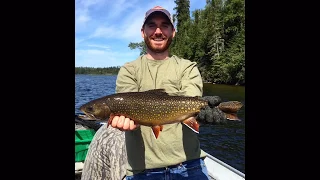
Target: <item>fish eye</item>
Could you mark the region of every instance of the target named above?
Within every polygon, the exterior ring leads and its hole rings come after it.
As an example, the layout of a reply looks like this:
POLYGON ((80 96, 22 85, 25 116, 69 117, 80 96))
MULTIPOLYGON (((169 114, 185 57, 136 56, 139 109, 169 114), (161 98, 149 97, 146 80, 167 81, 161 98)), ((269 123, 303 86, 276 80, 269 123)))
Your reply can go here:
POLYGON ((93 111, 93 108, 94 107, 90 106, 86 109, 89 111, 93 111))

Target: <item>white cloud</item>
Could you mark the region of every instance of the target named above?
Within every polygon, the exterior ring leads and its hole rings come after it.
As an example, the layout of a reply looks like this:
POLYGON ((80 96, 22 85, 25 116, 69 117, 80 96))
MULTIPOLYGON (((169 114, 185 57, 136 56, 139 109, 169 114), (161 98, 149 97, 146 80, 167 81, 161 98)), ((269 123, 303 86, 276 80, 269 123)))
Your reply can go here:
POLYGON ((107 18, 110 19, 122 18, 128 16, 127 12, 125 11, 131 11, 131 10, 136 8, 140 6, 136 6, 142 1, 136 0, 129 0, 131 1, 125 0, 116 0, 118 1, 113 1, 109 9, 109 12, 107 18))
POLYGON ((110 50, 110 48, 111 47, 102 45, 92 44, 87 45, 90 47, 102 48, 100 49, 110 50))
POLYGON ((91 14, 93 14, 95 13, 88 8, 101 5, 106 1, 102 0, 76 0, 75 8, 76 6, 75 14, 76 32, 78 31, 82 31, 86 29, 88 24, 92 18, 91 19, 91 14))
POLYGON ((108 50, 89 49, 85 49, 83 50, 76 50, 75 62, 75 66, 78 67, 103 67, 118 66, 123 65, 124 62, 135 60, 131 57, 136 57, 140 54, 138 52, 134 51, 123 54, 122 52, 115 52, 108 50))
POLYGON ((90 38, 108 38, 113 37, 115 36, 117 32, 115 28, 111 27, 106 27, 100 26, 102 27, 98 27, 89 37, 90 38))

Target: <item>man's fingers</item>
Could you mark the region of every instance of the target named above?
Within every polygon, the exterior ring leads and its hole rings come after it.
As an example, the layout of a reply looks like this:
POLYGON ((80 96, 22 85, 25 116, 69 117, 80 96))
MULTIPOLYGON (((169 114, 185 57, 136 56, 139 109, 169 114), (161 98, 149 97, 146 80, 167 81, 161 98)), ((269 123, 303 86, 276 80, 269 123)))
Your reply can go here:
POLYGON ((124 122, 125 118, 124 116, 120 116, 117 123, 117 128, 122 129, 123 129, 124 122))
POLYGON ((117 128, 117 124, 119 119, 119 116, 114 116, 114 117, 111 124, 112 127, 117 128))
POLYGON ((128 130, 129 128, 130 119, 129 118, 125 118, 124 121, 123 126, 123 130, 128 130))
POLYGON ((130 125, 129 129, 132 130, 133 130, 139 126, 139 125, 134 123, 134 121, 130 120, 130 125))
POLYGON ((132 130, 135 128, 134 121, 130 121, 129 124, 129 129, 132 130))
POLYGON ((136 125, 134 121, 129 119, 124 116, 114 116, 113 121, 112 119, 111 125, 112 127, 117 128, 120 130, 133 130, 139 126, 137 123, 136 125))

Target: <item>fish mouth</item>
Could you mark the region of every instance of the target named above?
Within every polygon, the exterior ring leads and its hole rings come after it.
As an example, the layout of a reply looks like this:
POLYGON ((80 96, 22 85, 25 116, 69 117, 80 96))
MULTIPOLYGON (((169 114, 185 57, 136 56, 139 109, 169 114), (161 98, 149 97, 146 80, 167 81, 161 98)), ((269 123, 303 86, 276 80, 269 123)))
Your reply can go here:
POLYGON ((97 119, 92 113, 88 113, 86 110, 85 106, 82 106, 78 109, 81 109, 79 110, 85 114, 86 115, 82 115, 85 119, 90 120, 96 120, 97 119))
POLYGON ((83 117, 87 120, 97 120, 97 118, 92 114, 84 112, 85 115, 81 116, 83 117))

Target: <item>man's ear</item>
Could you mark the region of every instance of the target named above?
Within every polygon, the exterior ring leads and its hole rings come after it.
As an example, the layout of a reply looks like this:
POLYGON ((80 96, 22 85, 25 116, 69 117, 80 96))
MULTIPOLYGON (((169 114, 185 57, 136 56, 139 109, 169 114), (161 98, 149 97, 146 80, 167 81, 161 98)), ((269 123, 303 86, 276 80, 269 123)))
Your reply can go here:
POLYGON ((145 29, 141 28, 141 35, 144 40, 144 35, 145 37, 144 33, 144 30, 145 29))
POLYGON ((173 28, 173 32, 172 37, 175 37, 175 32, 176 34, 175 28, 173 28))

